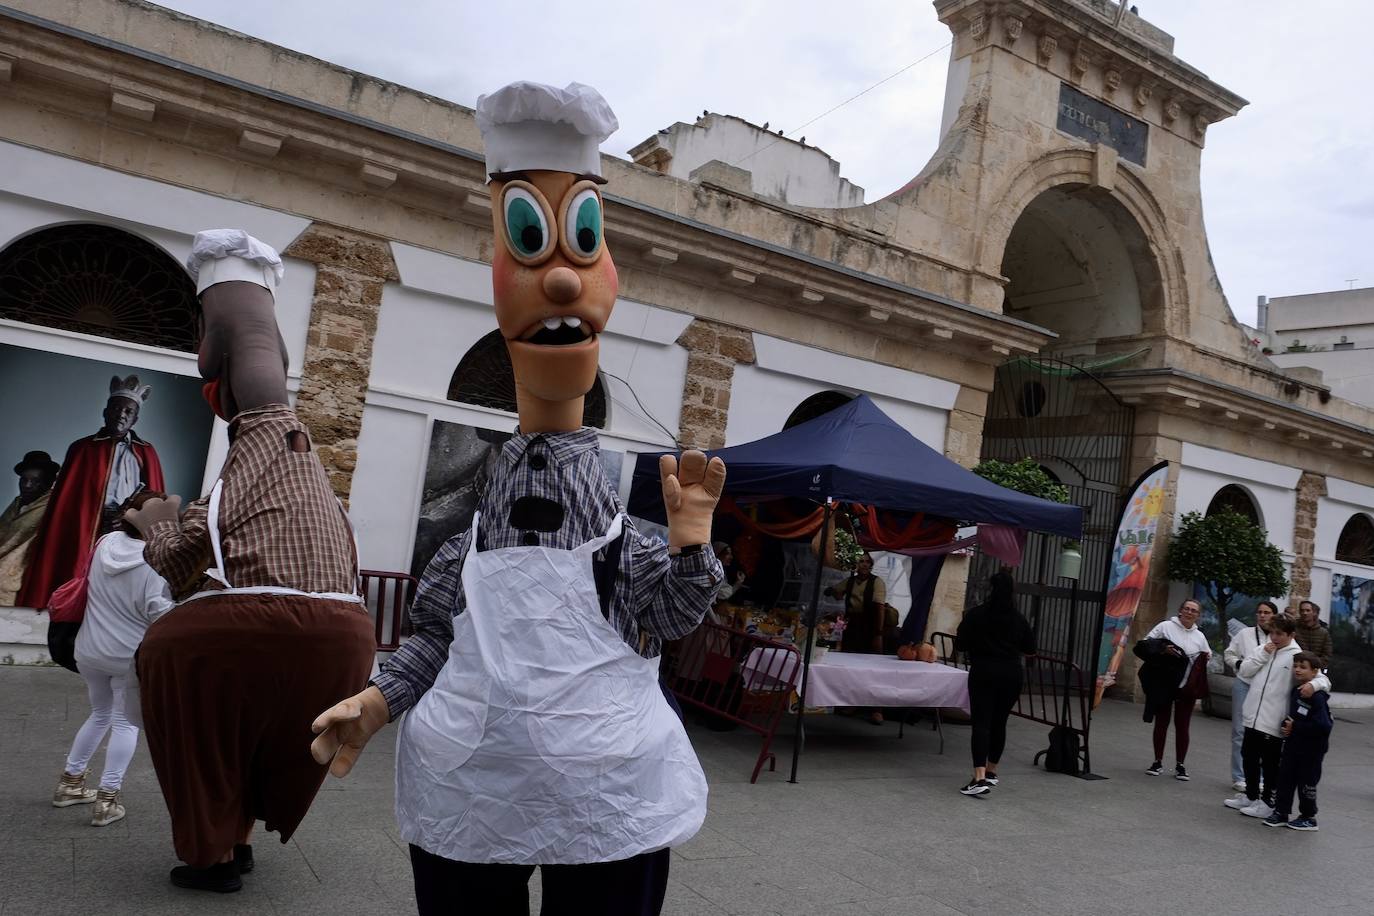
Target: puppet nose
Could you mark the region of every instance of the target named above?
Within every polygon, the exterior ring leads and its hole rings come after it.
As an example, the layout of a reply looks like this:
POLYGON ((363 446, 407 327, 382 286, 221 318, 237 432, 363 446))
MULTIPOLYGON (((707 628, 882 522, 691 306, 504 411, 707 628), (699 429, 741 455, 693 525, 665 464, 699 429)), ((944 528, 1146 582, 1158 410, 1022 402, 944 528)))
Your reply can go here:
POLYGON ((554 267, 546 273, 543 279, 543 289, 548 298, 557 304, 566 304, 572 302, 581 294, 581 282, 577 273, 568 267, 554 267))

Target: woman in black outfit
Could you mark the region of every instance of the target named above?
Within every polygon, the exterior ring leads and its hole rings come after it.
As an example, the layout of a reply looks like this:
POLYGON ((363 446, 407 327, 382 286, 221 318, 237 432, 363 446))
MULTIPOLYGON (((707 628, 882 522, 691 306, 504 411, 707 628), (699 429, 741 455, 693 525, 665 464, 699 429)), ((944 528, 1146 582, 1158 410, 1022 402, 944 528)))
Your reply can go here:
POLYGON ((970 796, 986 794, 998 784, 997 767, 1005 745, 1007 720, 1019 697, 1022 685, 1022 655, 1036 652, 1035 637, 1032 627, 1015 607, 1014 582, 1009 574, 1000 572, 991 577, 991 594, 986 602, 966 611, 956 633, 956 650, 966 653, 970 662, 969 683, 972 735, 973 779, 959 791, 970 796))

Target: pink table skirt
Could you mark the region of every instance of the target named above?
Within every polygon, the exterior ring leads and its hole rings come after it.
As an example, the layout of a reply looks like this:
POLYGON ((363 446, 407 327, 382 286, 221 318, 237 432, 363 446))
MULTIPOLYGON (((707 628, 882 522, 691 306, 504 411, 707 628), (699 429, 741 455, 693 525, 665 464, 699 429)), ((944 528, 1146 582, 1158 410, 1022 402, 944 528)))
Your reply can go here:
MULTIPOLYGON (((894 656, 832 652, 810 666, 806 700, 808 706, 949 707, 969 709, 968 673, 964 670, 940 664, 901 660, 894 656)), ((774 673, 782 660, 768 657, 774 653, 767 649, 759 649, 751 653, 744 666, 747 671, 774 673)), ((778 672, 784 679, 790 671, 778 672)), ((800 688, 800 671, 796 680, 800 688)))

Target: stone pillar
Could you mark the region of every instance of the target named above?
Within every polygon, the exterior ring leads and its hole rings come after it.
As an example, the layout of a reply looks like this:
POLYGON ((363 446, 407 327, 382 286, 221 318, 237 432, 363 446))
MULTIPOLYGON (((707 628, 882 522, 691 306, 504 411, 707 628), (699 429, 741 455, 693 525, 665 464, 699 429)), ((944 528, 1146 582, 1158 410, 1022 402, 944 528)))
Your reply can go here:
POLYGON ((386 240, 323 224, 315 223, 284 251, 286 255, 315 263, 317 273, 301 381, 295 411, 311 433, 312 440, 337 495, 347 501, 357 460, 357 450, 379 312, 385 281, 400 279, 386 240))
POLYGON ((752 364, 756 359, 751 333, 712 321, 698 318, 675 341, 689 351, 679 426, 679 440, 684 447, 708 449, 724 447, 734 368, 739 363, 752 364))
MULTIPOLYGON (((945 451, 946 457, 968 468, 975 466, 980 458, 988 396, 986 392, 966 386, 962 386, 947 420, 945 451)), ((970 557, 955 554, 946 557, 932 599, 926 630, 926 639, 936 632, 954 633, 964 612, 970 563, 970 557)))
POLYGON ((1325 476, 1304 470, 1297 484, 1293 545, 1294 558, 1290 578, 1290 611, 1296 616, 1297 603, 1311 597, 1311 571, 1313 563, 1319 499, 1327 495, 1327 485, 1325 476))

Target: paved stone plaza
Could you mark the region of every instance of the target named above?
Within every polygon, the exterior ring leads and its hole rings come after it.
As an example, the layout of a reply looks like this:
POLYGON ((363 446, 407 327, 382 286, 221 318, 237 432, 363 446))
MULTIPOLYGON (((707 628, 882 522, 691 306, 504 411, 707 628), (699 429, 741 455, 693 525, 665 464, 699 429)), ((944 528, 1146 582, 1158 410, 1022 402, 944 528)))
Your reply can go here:
MULTIPOLYGON (((1320 793, 1320 833, 1271 830, 1224 808, 1227 725, 1201 716, 1195 720, 1190 783, 1145 776, 1150 737, 1136 707, 1108 701, 1094 720, 1094 767, 1109 780, 1085 781, 1034 771, 1029 764, 1047 729, 1013 719, 1003 785, 987 799, 967 799, 954 791, 966 778, 967 728, 947 727, 944 757, 932 732, 917 726, 898 741, 896 727, 830 719, 814 727, 798 786, 786 783, 785 763, 751 787, 747 780, 757 743, 748 735, 691 729, 711 784, 710 814, 701 835, 676 851, 666 913, 674 916, 843 914, 1205 914, 1215 916, 1316 912, 1329 916, 1368 915, 1374 895, 1374 792, 1369 778, 1374 712, 1340 711, 1320 793)), ((0 916, 31 914, 413 914, 409 862, 393 828, 391 732, 372 746, 348 781, 330 781, 289 846, 258 837, 255 869, 241 893, 223 897, 176 890, 165 879, 173 863, 168 821, 143 743, 124 784, 128 818, 106 828, 89 827, 89 807, 53 809, 48 798, 70 741, 87 712, 81 679, 63 670, 3 667, 0 681, 0 916)))

